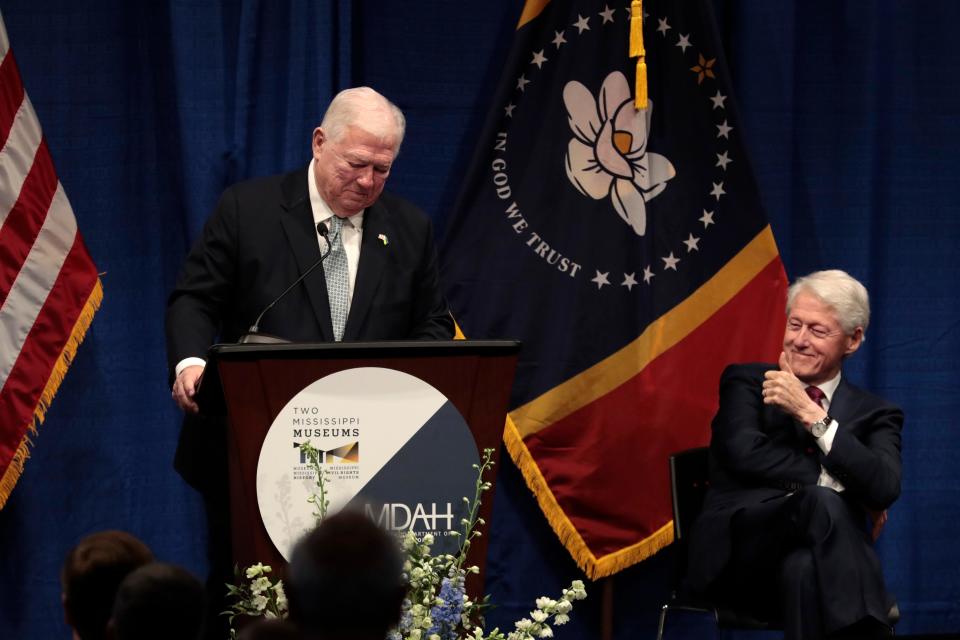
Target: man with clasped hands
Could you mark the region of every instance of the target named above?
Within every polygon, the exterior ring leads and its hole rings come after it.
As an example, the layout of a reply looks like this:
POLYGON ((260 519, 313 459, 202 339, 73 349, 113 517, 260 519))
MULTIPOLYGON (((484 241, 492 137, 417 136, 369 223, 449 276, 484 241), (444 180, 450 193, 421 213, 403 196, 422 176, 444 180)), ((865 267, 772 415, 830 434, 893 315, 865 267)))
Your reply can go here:
POLYGON ((843 271, 829 270, 800 278, 789 288, 783 349, 777 365, 748 364, 728 366, 721 377, 719 409, 712 423, 710 483, 702 512, 693 527, 687 585, 739 610, 781 615, 787 640, 830 637, 869 637, 891 635, 888 614, 892 600, 886 592, 880 564, 871 543, 886 517, 886 509, 900 496, 902 411, 894 405, 849 383, 842 374, 842 361, 860 348, 869 322, 869 300, 865 287, 843 271))

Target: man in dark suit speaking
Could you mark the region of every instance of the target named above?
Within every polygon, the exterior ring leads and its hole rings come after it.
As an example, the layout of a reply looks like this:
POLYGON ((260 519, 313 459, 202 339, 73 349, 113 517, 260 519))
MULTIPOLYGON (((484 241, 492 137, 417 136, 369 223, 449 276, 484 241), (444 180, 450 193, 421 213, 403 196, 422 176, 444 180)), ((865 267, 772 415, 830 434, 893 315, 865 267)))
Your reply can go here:
POLYGON ((868 637, 890 635, 888 616, 891 600, 885 589, 880 563, 872 546, 872 535, 900 493, 902 412, 898 407, 849 383, 841 373, 841 363, 861 346, 870 317, 867 290, 848 274, 837 270, 816 272, 797 280, 789 289, 783 350, 778 365, 732 365, 721 378, 719 409, 712 425, 710 485, 701 514, 693 526, 688 585, 740 609, 781 613, 786 638, 807 640, 825 637, 868 637))
POLYGON ((309 166, 293 173, 244 182, 228 188, 189 255, 168 304, 166 320, 169 364, 175 377, 172 393, 178 405, 189 413, 198 410, 193 399, 207 349, 219 335, 221 342, 233 342, 245 333, 263 309, 322 255, 328 241, 318 236, 318 224, 327 227, 331 251, 324 264, 264 316, 261 330, 295 342, 403 339, 450 339, 453 334, 452 321, 441 293, 431 223, 421 211, 408 202, 382 192, 404 136, 405 120, 398 108, 369 87, 344 90, 334 98, 312 138, 313 159, 309 166))
MULTIPOLYGON (((211 615, 216 620, 224 592, 223 583, 231 577, 225 426, 222 421, 198 416, 194 398, 210 344, 236 342, 256 321, 259 314, 328 251, 325 261, 264 315, 259 328, 264 332, 295 342, 421 339, 452 339, 453 322, 440 289, 436 252, 429 218, 412 204, 382 191, 404 136, 405 118, 399 109, 370 87, 344 90, 333 99, 312 138, 313 157, 309 165, 292 173, 248 181, 228 187, 188 257, 168 302, 166 318, 167 349, 174 401, 187 413, 176 452, 175 467, 184 479, 203 494, 208 517, 211 615)), ((223 637, 221 630, 211 629, 207 637, 223 637)))

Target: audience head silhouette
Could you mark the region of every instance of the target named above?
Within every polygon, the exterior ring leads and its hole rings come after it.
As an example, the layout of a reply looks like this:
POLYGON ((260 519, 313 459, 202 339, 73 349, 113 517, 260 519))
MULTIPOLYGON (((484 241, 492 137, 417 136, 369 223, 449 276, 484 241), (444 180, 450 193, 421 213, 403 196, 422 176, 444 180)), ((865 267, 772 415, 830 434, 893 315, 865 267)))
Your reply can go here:
POLYGON ((179 567, 162 563, 152 563, 143 566, 128 575, 118 589, 109 626, 114 640, 197 640, 201 634, 204 620, 205 602, 203 585, 187 571, 179 567))
POLYGON ((402 602, 406 592, 406 585, 402 575, 403 563, 396 539, 376 525, 365 515, 350 511, 343 511, 325 519, 320 526, 302 539, 294 549, 288 572, 290 616, 307 638, 319 640, 361 639, 382 640, 390 629, 399 622, 402 602))
POLYGON ((105 636, 107 624, 110 618, 114 600, 118 587, 129 573, 153 560, 153 555, 148 547, 133 535, 122 531, 109 530, 95 533, 87 536, 67 553, 61 572, 62 599, 66 623, 73 629, 74 638, 81 640, 102 640, 105 636))

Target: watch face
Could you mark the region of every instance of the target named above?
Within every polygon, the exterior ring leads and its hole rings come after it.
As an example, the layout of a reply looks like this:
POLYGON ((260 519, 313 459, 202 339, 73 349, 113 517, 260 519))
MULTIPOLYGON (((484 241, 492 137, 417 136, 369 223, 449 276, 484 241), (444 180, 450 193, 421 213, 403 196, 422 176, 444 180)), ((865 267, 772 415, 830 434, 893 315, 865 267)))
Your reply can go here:
POLYGON ((826 422, 821 421, 811 424, 811 434, 815 437, 819 438, 826 432, 827 428, 826 422))

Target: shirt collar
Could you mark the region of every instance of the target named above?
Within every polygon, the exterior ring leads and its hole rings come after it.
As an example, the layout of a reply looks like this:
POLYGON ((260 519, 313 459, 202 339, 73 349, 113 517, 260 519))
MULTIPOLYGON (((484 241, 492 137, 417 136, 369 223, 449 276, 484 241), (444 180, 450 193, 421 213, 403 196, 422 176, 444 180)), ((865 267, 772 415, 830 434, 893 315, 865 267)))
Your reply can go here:
MULTIPOLYGON (((314 165, 316 159, 312 159, 308 167, 308 189, 314 224, 322 222, 326 223, 328 219, 335 215, 327 204, 320 195, 316 183, 314 165)), ((365 211, 362 211, 343 220, 348 221, 348 226, 352 226, 357 229, 362 229, 365 211)))
POLYGON ((820 389, 824 394, 828 403, 832 403, 832 398, 841 380, 841 371, 836 376, 829 380, 820 384, 814 385, 820 389))

